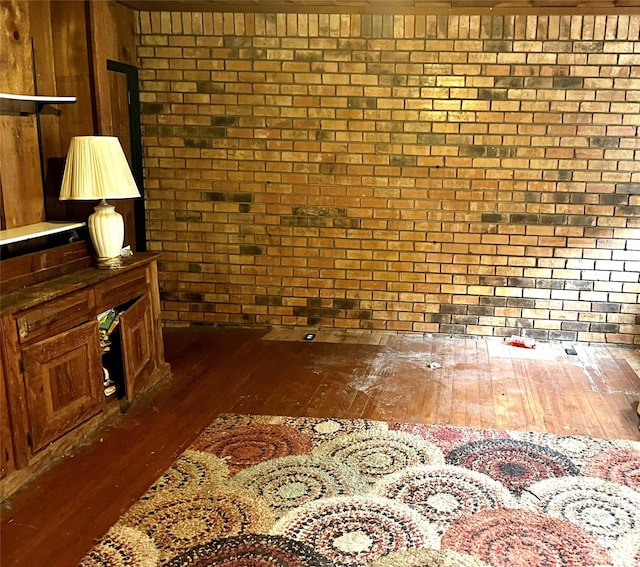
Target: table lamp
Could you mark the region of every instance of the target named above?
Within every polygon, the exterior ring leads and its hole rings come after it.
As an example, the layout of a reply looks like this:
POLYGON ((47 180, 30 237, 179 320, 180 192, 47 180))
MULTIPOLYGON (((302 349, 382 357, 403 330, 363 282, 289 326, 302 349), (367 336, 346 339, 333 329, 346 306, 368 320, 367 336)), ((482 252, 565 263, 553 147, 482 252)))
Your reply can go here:
POLYGON ((122 262, 121 253, 124 241, 124 219, 116 210, 114 206, 107 203, 105 199, 117 199, 141 197, 121 145, 117 137, 105 136, 78 136, 71 139, 65 167, 60 195, 60 200, 101 200, 88 220, 89 234, 97 255, 97 267, 103 269, 119 268, 122 262))

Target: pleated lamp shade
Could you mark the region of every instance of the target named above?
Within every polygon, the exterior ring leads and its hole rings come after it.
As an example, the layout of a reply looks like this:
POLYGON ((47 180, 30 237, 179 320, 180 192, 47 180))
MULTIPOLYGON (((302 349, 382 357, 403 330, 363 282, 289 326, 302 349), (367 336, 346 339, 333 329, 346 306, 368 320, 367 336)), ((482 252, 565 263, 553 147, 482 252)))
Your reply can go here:
POLYGON ((118 138, 106 136, 80 136, 72 138, 67 157, 60 195, 60 200, 91 200, 100 199, 101 203, 94 208, 94 212, 89 218, 88 223, 90 236, 97 254, 97 267, 102 268, 117 268, 121 266, 121 253, 124 240, 124 222, 122 217, 105 199, 136 198, 140 195, 123 150, 118 138))
POLYGON ((60 194, 60 200, 82 200, 132 198, 141 197, 121 145, 117 137, 105 136, 79 136, 71 138, 60 194))

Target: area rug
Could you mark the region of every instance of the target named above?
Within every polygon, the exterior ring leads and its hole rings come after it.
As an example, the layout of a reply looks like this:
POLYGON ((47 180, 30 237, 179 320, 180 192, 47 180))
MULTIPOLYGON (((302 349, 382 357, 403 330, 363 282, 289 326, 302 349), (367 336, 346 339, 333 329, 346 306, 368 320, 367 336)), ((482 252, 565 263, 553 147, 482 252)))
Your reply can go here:
POLYGON ((640 442, 603 440, 586 437, 353 420, 234 415, 224 415, 215 420, 83 559, 81 566, 106 566, 345 567, 502 567, 601 566, 630 567, 640 565, 640 442))

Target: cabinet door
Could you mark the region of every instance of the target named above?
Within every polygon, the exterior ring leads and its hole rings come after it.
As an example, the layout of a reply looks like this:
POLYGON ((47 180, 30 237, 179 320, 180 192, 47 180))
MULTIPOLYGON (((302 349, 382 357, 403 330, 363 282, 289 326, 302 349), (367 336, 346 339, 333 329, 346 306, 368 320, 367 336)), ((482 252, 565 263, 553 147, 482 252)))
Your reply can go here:
POLYGON ((32 451, 35 452, 57 439, 84 421, 100 412, 104 404, 101 357, 99 346, 97 321, 92 321, 23 349, 24 377, 26 386, 28 414, 32 451))
POLYGON ((8 403, 4 373, 3 367, 2 346, 0 342, 0 478, 2 478, 8 473, 15 469, 15 464, 13 448, 13 441, 11 431, 11 425, 8 410, 8 403))
POLYGON ((131 401, 137 393, 143 390, 156 368, 156 360, 154 355, 155 331, 149 295, 144 295, 123 313, 120 318, 121 334, 127 400, 131 401))

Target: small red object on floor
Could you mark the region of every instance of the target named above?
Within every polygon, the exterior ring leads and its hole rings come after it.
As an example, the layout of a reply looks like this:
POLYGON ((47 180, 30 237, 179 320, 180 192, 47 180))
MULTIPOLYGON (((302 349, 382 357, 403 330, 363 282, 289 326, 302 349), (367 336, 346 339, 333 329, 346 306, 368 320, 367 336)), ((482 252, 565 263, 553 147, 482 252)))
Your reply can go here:
POLYGON ((525 348, 536 348, 536 343, 535 339, 527 337, 523 337, 514 335, 509 339, 509 345, 525 348))

